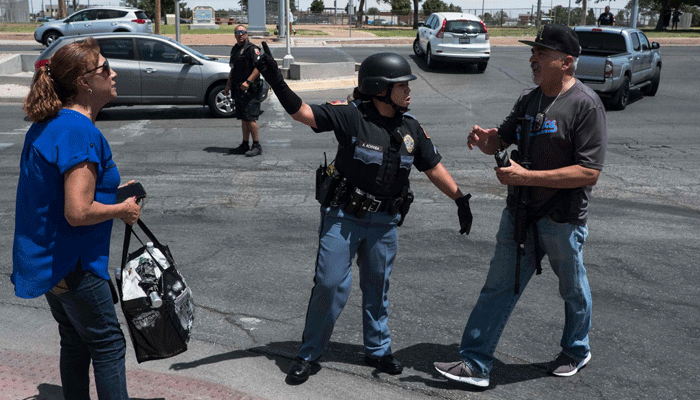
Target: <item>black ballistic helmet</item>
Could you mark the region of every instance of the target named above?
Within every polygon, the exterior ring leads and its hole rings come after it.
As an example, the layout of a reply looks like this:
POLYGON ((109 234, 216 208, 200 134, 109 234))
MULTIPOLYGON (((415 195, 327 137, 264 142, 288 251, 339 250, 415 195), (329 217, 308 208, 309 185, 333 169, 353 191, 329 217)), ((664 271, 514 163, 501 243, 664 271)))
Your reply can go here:
POLYGON ((371 55, 362 62, 358 74, 359 90, 361 94, 373 96, 378 94, 391 83, 404 82, 418 79, 411 72, 410 64, 401 56, 394 53, 385 52, 371 55))

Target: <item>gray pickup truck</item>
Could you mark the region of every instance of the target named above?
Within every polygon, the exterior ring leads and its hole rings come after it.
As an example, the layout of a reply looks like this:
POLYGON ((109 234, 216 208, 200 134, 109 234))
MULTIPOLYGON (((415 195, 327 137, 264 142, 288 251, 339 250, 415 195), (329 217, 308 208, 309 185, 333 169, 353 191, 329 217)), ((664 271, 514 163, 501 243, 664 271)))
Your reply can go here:
POLYGON ((640 89, 643 94, 649 96, 654 96, 658 89, 662 64, 659 43, 649 41, 645 34, 640 30, 631 28, 611 26, 600 27, 594 26, 578 26, 574 28, 578 37, 582 50, 574 76, 597 92, 608 108, 622 110, 627 106, 631 90, 640 89))

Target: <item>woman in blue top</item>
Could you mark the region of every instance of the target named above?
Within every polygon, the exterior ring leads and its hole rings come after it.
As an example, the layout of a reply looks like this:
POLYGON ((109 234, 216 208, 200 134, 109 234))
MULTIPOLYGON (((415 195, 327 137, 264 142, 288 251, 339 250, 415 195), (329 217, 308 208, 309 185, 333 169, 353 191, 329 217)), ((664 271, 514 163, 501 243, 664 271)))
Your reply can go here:
POLYGON ((95 118, 102 107, 116 97, 115 74, 92 37, 66 46, 56 52, 47 63, 38 67, 24 109, 33 123, 26 136, 21 158, 17 193, 12 277, 16 295, 25 298, 34 298, 44 294, 58 324, 61 341, 60 368, 64 399, 89 399, 89 368, 92 361, 99 399, 128 399, 125 375, 125 339, 117 320, 108 273, 108 261, 112 220, 119 217, 128 224, 134 224, 140 216, 140 208, 134 197, 115 205, 120 178, 107 140, 94 125, 95 118))

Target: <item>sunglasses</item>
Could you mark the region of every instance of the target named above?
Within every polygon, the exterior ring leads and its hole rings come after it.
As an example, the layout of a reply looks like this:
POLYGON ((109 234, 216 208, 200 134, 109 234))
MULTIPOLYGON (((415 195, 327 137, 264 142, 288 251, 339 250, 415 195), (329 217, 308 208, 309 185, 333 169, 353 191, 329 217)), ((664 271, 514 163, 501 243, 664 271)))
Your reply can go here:
POLYGON ((234 34, 239 35, 243 35, 247 34, 247 31, 245 30, 239 30, 234 32, 236 33, 234 34))
POLYGON ((88 74, 97 70, 101 68, 103 68, 103 72, 106 72, 109 76, 111 73, 111 68, 110 68, 108 60, 104 60, 106 61, 101 65, 97 67, 90 70, 86 71, 84 75, 88 74))

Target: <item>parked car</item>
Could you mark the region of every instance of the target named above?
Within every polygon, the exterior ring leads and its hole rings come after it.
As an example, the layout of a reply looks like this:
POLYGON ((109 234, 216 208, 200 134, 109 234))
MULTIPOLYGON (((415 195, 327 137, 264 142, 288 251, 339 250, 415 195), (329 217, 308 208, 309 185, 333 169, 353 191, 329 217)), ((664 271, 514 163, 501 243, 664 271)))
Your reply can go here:
POLYGON ((662 63, 659 42, 650 42, 644 33, 637 29, 613 26, 598 27, 594 26, 578 26, 574 28, 581 46, 581 54, 578 61, 575 77, 593 89, 604 101, 608 108, 622 110, 626 108, 631 90, 640 89, 643 94, 649 96, 654 96, 659 88, 662 63))
POLYGON ((134 32, 153 33, 152 23, 143 10, 123 7, 95 7, 81 10, 61 20, 44 23, 34 31, 34 39, 48 47, 58 38, 62 36, 86 35, 109 32, 134 32))
MULTIPOLYGON (((160 105, 208 105, 210 112, 216 117, 232 117, 234 112, 233 101, 223 94, 230 70, 228 62, 206 56, 169 38, 153 34, 125 33, 112 33, 89 35, 96 40, 104 57, 109 60, 110 66, 118 75, 116 79, 117 98, 111 101, 107 106, 160 105)), ((87 38, 85 36, 60 37, 40 54, 35 64, 36 68, 42 65, 60 48, 70 43, 87 38)), ((267 97, 269 86, 265 83, 263 90, 263 100, 267 97)))
POLYGON ((50 17, 38 17, 36 20, 36 22, 48 22, 55 21, 55 19, 50 17))
POLYGON ((414 53, 419 57, 425 56, 428 68, 434 68, 439 61, 462 62, 476 65, 479 71, 485 71, 490 57, 490 45, 489 38, 485 24, 476 16, 472 14, 449 12, 438 12, 431 15, 418 29, 417 36, 413 44, 414 53))

